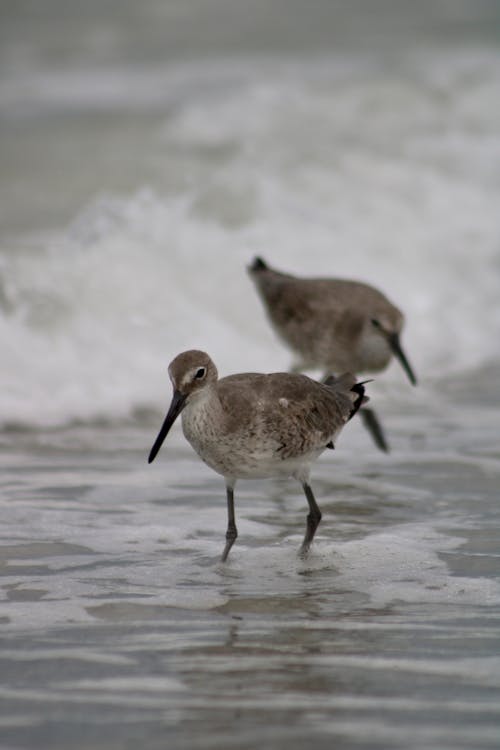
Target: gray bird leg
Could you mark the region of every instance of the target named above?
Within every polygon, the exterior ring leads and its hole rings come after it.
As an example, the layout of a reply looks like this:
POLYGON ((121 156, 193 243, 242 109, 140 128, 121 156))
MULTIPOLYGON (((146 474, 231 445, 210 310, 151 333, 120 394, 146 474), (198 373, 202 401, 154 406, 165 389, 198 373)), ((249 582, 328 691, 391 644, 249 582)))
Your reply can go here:
POLYGON ((362 420, 363 424, 370 434, 374 442, 379 449, 385 452, 389 452, 389 446, 386 440, 385 435, 380 422, 374 410, 366 407, 359 408, 359 414, 362 420))
POLYGON ((234 495, 233 488, 227 485, 226 486, 228 517, 228 523, 226 535, 226 543, 222 554, 221 561, 225 562, 232 546, 237 538, 238 534, 235 522, 234 501, 234 495))
POLYGON ((310 510, 306 520, 306 532, 300 551, 300 555, 306 555, 312 542, 317 528, 321 520, 322 515, 314 497, 311 487, 307 482, 303 482, 302 485, 310 510))

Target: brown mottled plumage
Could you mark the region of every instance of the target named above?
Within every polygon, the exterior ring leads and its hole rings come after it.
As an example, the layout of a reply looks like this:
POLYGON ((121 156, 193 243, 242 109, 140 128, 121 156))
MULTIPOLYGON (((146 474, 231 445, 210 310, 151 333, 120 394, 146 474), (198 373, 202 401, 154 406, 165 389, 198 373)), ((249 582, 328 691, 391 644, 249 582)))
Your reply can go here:
MULTIPOLYGON (((404 315, 378 290, 364 283, 342 279, 300 278, 277 271, 269 266, 260 258, 256 258, 248 270, 257 288, 272 326, 280 338, 292 351, 297 359, 292 368, 294 372, 319 368, 329 373, 348 371, 357 374, 378 372, 386 368, 393 356, 398 359, 412 384, 416 385, 416 377, 402 349, 399 338, 404 322, 404 315)), ((383 434, 373 411, 364 409, 361 414, 380 448, 388 450, 383 434)))
POLYGON ((234 517, 233 491, 237 479, 291 476, 301 482, 310 507, 302 552, 308 551, 321 516, 308 482, 311 464, 326 448, 333 447, 333 441, 364 400, 364 388, 350 373, 322 384, 300 374, 275 373, 269 374, 248 373, 232 375, 219 380, 215 365, 206 353, 194 349, 180 354, 170 363, 169 372, 174 392, 170 408, 149 457, 149 462, 154 460, 171 426, 181 411, 184 435, 201 458, 213 469, 225 477, 228 506, 228 528, 223 556, 224 561, 237 535, 234 517))

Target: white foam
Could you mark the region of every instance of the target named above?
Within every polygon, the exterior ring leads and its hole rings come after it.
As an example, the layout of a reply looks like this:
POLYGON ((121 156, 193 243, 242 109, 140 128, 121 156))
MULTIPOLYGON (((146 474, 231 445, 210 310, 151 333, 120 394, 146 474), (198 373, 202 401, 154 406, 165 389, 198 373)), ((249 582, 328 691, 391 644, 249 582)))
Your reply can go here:
POLYGON ((412 523, 392 527, 386 531, 342 544, 336 550, 335 556, 339 563, 341 584, 366 592, 374 606, 384 606, 393 602, 466 604, 489 605, 500 603, 500 587, 497 582, 487 578, 462 577, 451 575, 447 565, 440 557, 441 553, 457 548, 463 540, 441 533, 432 527, 421 523, 412 523))
MULTIPOLYGON (((499 65, 497 57, 482 54, 413 61, 403 70, 349 69, 333 59, 301 66, 253 67, 204 97, 194 96, 192 87, 165 121, 157 155, 157 170, 164 173, 169 190, 141 188, 124 196, 98 197, 57 241, 44 239, 35 251, 6 248, 0 266, 0 345, 3 353, 0 380, 0 416, 2 423, 59 424, 80 418, 126 416, 138 405, 155 405, 169 390, 165 369, 172 356, 191 346, 208 349, 222 371, 286 369, 291 359, 270 331, 244 266, 258 253, 280 268, 301 274, 354 276, 376 284, 407 312, 405 346, 418 374, 425 377, 474 367, 498 355, 494 346, 500 325, 499 186, 493 155, 500 151, 497 126, 500 115, 500 99, 494 95, 499 65)), ((384 377, 397 383, 405 379, 396 365, 384 377)), ((196 77, 192 66, 184 72, 185 83, 196 77)))

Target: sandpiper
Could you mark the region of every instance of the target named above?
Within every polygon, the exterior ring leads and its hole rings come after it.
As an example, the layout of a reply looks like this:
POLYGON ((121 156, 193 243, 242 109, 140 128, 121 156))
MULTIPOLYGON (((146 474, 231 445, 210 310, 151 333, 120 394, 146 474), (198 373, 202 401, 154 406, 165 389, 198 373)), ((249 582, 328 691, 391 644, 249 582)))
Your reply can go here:
POLYGON ((173 395, 169 410, 149 455, 148 463, 153 461, 177 416, 182 412, 182 426, 185 437, 205 463, 225 478, 228 516, 226 542, 222 556, 224 562, 237 536, 234 507, 234 489, 237 478, 293 477, 301 483, 309 506, 305 535, 301 548, 302 555, 307 553, 322 516, 309 483, 310 466, 326 448, 333 448, 335 439, 345 424, 366 400, 363 383, 356 383, 354 376, 347 373, 338 378, 331 377, 321 384, 302 374, 277 373, 268 374, 250 373, 235 374, 219 379, 216 365, 204 351, 190 350, 177 355, 170 364, 168 370, 173 389, 173 395))
MULTIPOLYGON (((300 278, 280 272, 268 266, 261 258, 257 257, 248 269, 262 299, 270 321, 277 334, 296 356, 291 372, 320 368, 329 373, 349 371, 357 375, 378 372, 386 368, 393 355, 398 359, 412 384, 416 385, 416 376, 399 342, 405 316, 380 291, 364 283, 342 279, 314 278, 300 278)), ((372 409, 364 408, 359 412, 379 448, 389 450, 378 419, 372 409)))

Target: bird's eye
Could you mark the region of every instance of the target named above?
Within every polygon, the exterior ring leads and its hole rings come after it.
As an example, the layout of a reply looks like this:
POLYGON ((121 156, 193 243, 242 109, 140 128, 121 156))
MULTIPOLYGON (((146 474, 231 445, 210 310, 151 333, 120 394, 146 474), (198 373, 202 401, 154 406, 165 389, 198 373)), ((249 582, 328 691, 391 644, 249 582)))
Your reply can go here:
POLYGON ((371 320, 372 325, 377 328, 381 328, 381 324, 380 323, 377 319, 373 318, 371 320))
POLYGON ((199 379, 200 380, 204 378, 206 374, 206 368, 204 367, 202 367, 198 369, 195 374, 195 379, 199 379))

